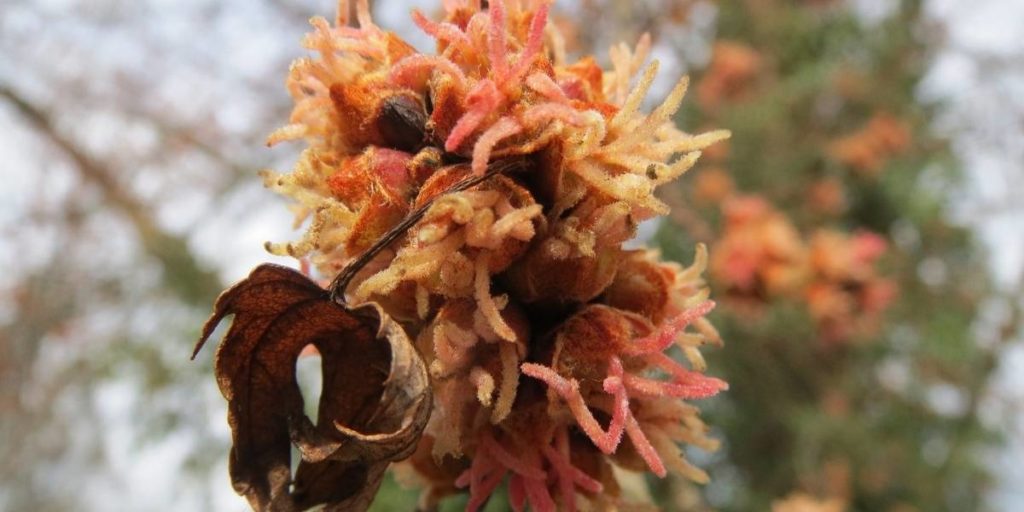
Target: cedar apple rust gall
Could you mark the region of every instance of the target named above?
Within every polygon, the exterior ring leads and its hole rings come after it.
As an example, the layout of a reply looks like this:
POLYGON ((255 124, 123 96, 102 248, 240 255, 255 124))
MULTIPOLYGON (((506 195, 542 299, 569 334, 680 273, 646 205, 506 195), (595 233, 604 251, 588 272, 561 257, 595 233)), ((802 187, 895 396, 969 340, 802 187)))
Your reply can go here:
MULTIPOLYGON (((615 476, 623 470, 679 475, 703 483, 709 476, 684 458, 683 444, 715 449, 695 402, 726 390, 726 383, 707 374, 701 348, 722 342, 706 316, 714 306, 702 276, 709 257, 701 245, 689 266, 662 261, 655 250, 625 248, 640 222, 669 212, 654 190, 689 171, 705 148, 730 136, 724 129, 691 135, 673 123, 689 83, 684 77, 651 109, 641 108, 659 68, 646 35, 634 46, 613 46, 608 70, 591 57, 567 61, 565 38, 549 19, 549 0, 445 0, 438 20, 413 10, 413 22, 437 42, 434 53, 420 53, 394 33, 374 24, 366 2, 340 5, 334 23, 317 16, 302 43, 313 55, 293 62, 286 84, 295 104, 288 124, 270 135, 268 144, 298 140, 306 146, 290 173, 264 172, 266 186, 290 199, 305 233, 293 242, 266 244, 271 253, 297 258, 328 287, 296 298, 253 284, 247 289, 268 301, 314 301, 316 310, 331 311, 335 338, 290 338, 290 358, 276 363, 287 371, 305 341, 332 355, 324 375, 342 376, 380 368, 355 389, 367 409, 352 409, 344 388, 331 388, 330 406, 315 423, 295 421, 294 397, 277 398, 292 412, 261 412, 274 431, 275 466, 236 467, 241 488, 257 509, 302 508, 322 503, 343 511, 368 507, 367 482, 375 486, 384 465, 407 456, 395 469, 420 487, 425 509, 453 493, 468 493, 468 510, 478 510, 502 484, 515 510, 605 510, 627 505, 615 476), (429 379, 429 385, 394 406, 387 400, 395 379, 429 379), (278 446, 289 430, 302 443, 303 473, 289 475, 286 447, 278 446), (401 438, 384 449, 373 444, 371 433, 353 432, 377 423, 401 438), (377 348, 374 357, 344 347, 354 343, 377 348), (362 411, 382 410, 391 417, 362 417, 362 411), (341 450, 350 458, 342 465, 331 455, 341 450), (418 423, 423 405, 429 403, 429 419, 418 423), (301 479, 303 496, 286 484, 301 479)), ((276 311, 288 327, 318 320, 255 300, 244 304, 276 311)), ((231 380, 248 367, 223 375, 225 393, 262 393, 231 380)), ((265 332, 256 359, 272 353, 274 331, 265 332)), ((243 352, 251 347, 235 337, 232 347, 243 352)), ((272 407, 273 396, 259 402, 272 407)))

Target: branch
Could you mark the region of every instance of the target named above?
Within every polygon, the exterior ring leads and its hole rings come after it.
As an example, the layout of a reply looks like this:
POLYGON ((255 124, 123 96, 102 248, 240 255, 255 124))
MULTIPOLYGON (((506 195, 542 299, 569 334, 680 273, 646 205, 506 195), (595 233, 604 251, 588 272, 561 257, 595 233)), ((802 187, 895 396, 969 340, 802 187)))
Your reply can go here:
POLYGON ((204 304, 212 300, 222 286, 216 274, 198 261, 191 252, 184 237, 167 232, 152 218, 150 206, 145 204, 119 184, 103 163, 95 160, 57 130, 50 113, 34 105, 4 84, 0 84, 0 96, 9 102, 43 135, 72 161, 84 180, 98 188, 103 194, 107 204, 124 214, 132 223, 146 251, 162 264, 164 284, 183 300, 192 304, 204 304))

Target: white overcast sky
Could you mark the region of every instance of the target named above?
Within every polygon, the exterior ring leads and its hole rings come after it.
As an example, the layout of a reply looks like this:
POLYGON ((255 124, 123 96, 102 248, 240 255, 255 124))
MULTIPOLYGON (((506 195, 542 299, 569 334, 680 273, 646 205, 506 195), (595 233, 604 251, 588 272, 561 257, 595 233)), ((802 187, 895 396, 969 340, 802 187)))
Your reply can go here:
MULTIPOLYGON (((1017 283, 1024 268, 1024 154, 1024 64, 1017 65, 1016 74, 996 75, 976 62, 977 55, 1001 57, 1024 62, 1024 0, 928 0, 928 12, 937 19, 950 21, 949 48, 939 57, 921 91, 924 97, 944 100, 948 105, 944 126, 959 133, 955 146, 969 166, 972 187, 953 213, 974 225, 990 248, 992 272, 1002 283, 1017 283), (1017 205, 999 214, 980 217, 972 214, 982 206, 1009 199, 1017 205), (991 97, 975 94, 997 80, 1002 96, 991 97), (992 136, 990 126, 1016 126, 1006 137, 992 136)), ((100 412, 109 426, 102 442, 112 465, 120 470, 115 479, 99 478, 92 480, 81 502, 84 510, 193 510, 207 498, 190 494, 187 487, 168 486, 191 442, 179 435, 142 447, 118 442, 134 435, 129 405, 138 398, 129 384, 114 382, 100 390, 100 412)), ((251 183, 224 199, 217 211, 232 213, 211 219, 191 235, 190 243, 204 260, 216 266, 227 283, 238 279, 257 263, 271 259, 261 249, 263 241, 291 239, 290 218, 282 203, 271 198, 254 175, 251 183)), ((14 230, 41 178, 37 170, 46 167, 38 151, 25 151, 38 143, 9 108, 0 108, 0 234, 14 230)), ((279 26, 253 9, 250 17, 216 28, 224 45, 213 57, 229 59, 236 72, 260 77, 262 56, 283 52, 299 54, 299 46, 279 48, 280 41, 298 41, 302 34, 282 34, 279 26), (243 30, 247 33, 267 32, 266 38, 240 38, 234 35, 243 30)), ((1024 440, 1012 439, 1011 449, 999 455, 1004 473, 994 497, 1002 512, 1024 511, 1024 507, 1024 440)), ((158 209, 159 221, 173 230, 188 231, 196 224, 188 212, 209 211, 209 198, 199 195, 183 197, 158 209)), ((1001 392, 1024 397, 1024 350, 1019 346, 1008 352, 1000 377, 1001 392)), ((131 34, 117 26, 87 34, 100 48, 121 47, 125 62, 137 62, 146 55, 132 49, 131 34)), ((246 504, 231 491, 225 467, 213 486, 215 510, 247 510, 246 504)), ((144 29, 161 31, 169 41, 187 41, 192 27, 171 15, 144 29)), ((8 268, 25 255, 28 237, 0 239, 0 265, 8 268)), ((388 7, 379 13, 378 22, 385 26, 407 26, 408 2, 381 2, 388 7)), ((226 124, 251 122, 245 101, 226 102, 226 124)), ((212 382, 204 395, 195 397, 196 403, 210 411, 224 411, 222 402, 212 382)), ((865 17, 885 15, 891 0, 860 0, 857 5, 865 17)), ((18 73, 0 54, 0 78, 9 79, 18 73)), ((211 427, 228 436, 221 412, 210 416, 211 427)), ((60 188, 61 180, 50 173, 51 187, 60 188)), ((410 3, 430 7, 434 1, 418 0, 410 3)), ((333 11, 333 2, 324 2, 326 15, 333 11)), ((99 122, 96 137, 102 140, 104 127, 99 122)), ((162 185, 157 179, 151 186, 156 193, 162 185)), ((9 278, 0 273, 0 287, 9 278)), ((54 9, 63 2, 48 1, 54 9)), ((6 310, 0 304, 0 323, 6 310)))

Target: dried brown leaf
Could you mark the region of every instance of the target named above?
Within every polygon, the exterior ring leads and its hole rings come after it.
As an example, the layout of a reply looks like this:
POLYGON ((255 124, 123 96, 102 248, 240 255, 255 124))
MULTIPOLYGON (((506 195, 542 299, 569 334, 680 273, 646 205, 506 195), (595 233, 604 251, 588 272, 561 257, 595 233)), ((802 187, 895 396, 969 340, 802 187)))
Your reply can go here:
POLYGON ((235 490, 246 497, 255 510, 281 511, 302 510, 325 503, 327 510, 366 510, 373 498, 388 463, 411 455, 430 414, 431 396, 426 369, 403 329, 374 304, 349 309, 332 301, 328 292, 295 270, 265 263, 221 295, 194 351, 198 352, 224 316, 234 315, 233 322, 216 354, 215 371, 219 387, 229 403, 228 419, 233 438, 229 469, 235 490), (303 414, 303 400, 295 376, 295 362, 306 345, 315 345, 322 357, 323 386, 316 425, 303 414), (303 456, 292 483, 290 449, 293 442, 303 456))

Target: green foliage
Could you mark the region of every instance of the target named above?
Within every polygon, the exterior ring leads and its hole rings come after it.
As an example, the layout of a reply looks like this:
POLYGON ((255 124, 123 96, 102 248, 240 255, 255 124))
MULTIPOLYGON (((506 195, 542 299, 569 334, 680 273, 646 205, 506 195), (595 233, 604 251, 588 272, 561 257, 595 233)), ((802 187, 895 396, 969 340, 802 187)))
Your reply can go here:
MULTIPOLYGON (((988 286, 969 233, 944 217, 946 205, 960 183, 959 168, 946 143, 931 134, 932 108, 918 102, 914 92, 927 62, 918 2, 904 1, 890 17, 875 24, 860 19, 839 2, 749 1, 718 3, 718 38, 743 44, 759 53, 760 65, 747 94, 713 107, 690 104, 687 122, 730 129, 734 133, 724 164, 740 192, 760 194, 788 217, 805 236, 818 228, 876 231, 890 241, 880 272, 897 284, 899 294, 879 332, 859 336, 841 345, 823 343, 802 304, 777 300, 753 317, 724 303, 714 318, 727 344, 709 358, 710 372, 731 382, 727 395, 708 404, 707 421, 720 429, 725 448, 711 476, 739 473, 723 502, 711 504, 722 510, 769 510, 772 502, 794 491, 843 498, 851 511, 954 511, 983 509, 983 494, 992 477, 984 467, 980 448, 999 439, 976 420, 979 394, 994 365, 991 354, 977 344, 971 331, 977 308, 988 286), (830 143, 865 126, 880 111, 906 122, 912 135, 908 148, 886 159, 877 173, 858 172, 829 154, 830 143), (840 181, 849 206, 841 213, 829 216, 810 211, 805 198, 808 184, 825 177, 840 181), (845 89, 839 84, 845 77, 857 83, 845 89)), ((656 236, 666 256, 688 262, 693 242, 678 226, 667 225, 656 236)), ((695 208, 717 234, 722 232, 718 204, 695 208)), ((701 204, 687 188, 688 205, 701 204)))

